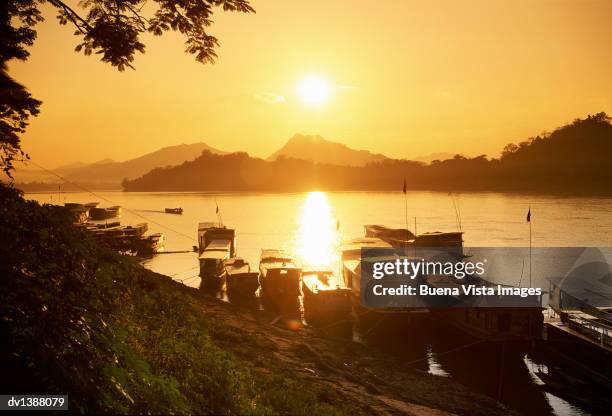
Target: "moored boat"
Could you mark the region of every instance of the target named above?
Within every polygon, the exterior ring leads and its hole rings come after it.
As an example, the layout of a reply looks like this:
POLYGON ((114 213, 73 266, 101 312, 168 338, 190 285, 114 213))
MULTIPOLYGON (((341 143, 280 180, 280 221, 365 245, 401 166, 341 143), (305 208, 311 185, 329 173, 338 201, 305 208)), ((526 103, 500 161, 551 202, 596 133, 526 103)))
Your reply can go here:
POLYGON ((486 296, 466 295, 461 286, 472 286, 482 288, 490 288, 494 291, 499 286, 477 276, 467 276, 460 280, 448 275, 430 275, 424 277, 422 282, 430 288, 445 291, 450 294, 423 297, 430 306, 431 316, 444 324, 452 326, 462 332, 466 337, 479 342, 485 342, 491 345, 503 345, 507 352, 516 352, 521 354, 527 351, 531 344, 541 337, 543 318, 541 303, 541 296, 519 297, 490 295, 486 296), (457 294, 451 294, 455 288, 457 294))
POLYGON ((127 226, 123 229, 126 235, 139 237, 143 235, 147 230, 148 232, 148 224, 146 223, 142 223, 132 226, 127 226))
POLYGON ((162 233, 155 233, 150 235, 145 238, 151 251, 151 253, 155 253, 162 250, 164 246, 165 239, 165 235, 162 233))
POLYGON ((202 279, 201 288, 212 291, 216 291, 222 289, 225 282, 226 273, 225 270, 225 262, 230 259, 231 247, 231 240, 220 239, 218 240, 213 240, 209 243, 199 256, 200 276, 202 279))
POLYGON ((259 274, 259 281, 261 288, 261 296, 265 307, 274 311, 282 313, 295 312, 298 308, 300 289, 301 268, 296 265, 291 257, 279 250, 269 249, 263 249, 260 257, 259 274))
POLYGON ((258 279, 259 273, 251 270, 250 264, 240 257, 235 257, 225 261, 226 283, 227 294, 230 300, 246 300, 254 298, 256 290, 259 286, 259 282, 258 279))
POLYGON ((345 287, 340 280, 332 271, 328 270, 304 269, 302 272, 302 288, 304 307, 304 316, 307 322, 315 325, 323 323, 332 325, 348 321, 348 317, 351 311, 351 290, 345 287))
POLYGON ((229 257, 236 257, 236 234, 234 229, 227 228, 226 226, 218 223, 206 222, 202 222, 198 224, 198 252, 201 254, 208 245, 214 240, 226 240, 230 242, 230 253, 229 257))
POLYGON ((73 216, 75 224, 82 224, 86 223, 89 216, 89 208, 83 204, 77 203, 65 203, 64 205, 66 209, 68 209, 73 216))
POLYGON ((416 235, 409 230, 404 228, 391 228, 380 225, 364 225, 366 237, 379 238, 395 247, 463 247, 463 232, 459 231, 453 232, 428 232, 416 235))
POLYGON ((119 206, 111 206, 113 207, 104 208, 94 207, 90 208, 89 212, 89 216, 94 220, 103 220, 120 216, 122 212, 122 208, 119 206))
POLYGON ((165 208, 165 213, 173 214, 177 214, 180 215, 183 213, 183 209, 179 207, 175 208, 165 208))

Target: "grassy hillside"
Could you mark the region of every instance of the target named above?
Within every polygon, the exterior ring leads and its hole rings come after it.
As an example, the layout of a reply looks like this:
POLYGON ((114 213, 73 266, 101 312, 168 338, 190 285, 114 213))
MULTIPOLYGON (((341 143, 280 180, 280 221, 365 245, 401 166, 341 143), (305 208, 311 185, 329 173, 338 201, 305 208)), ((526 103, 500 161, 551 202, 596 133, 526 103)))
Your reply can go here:
MULTIPOLYGON (((1 372, 12 377, 2 377, 2 392, 22 392, 69 393, 72 411, 113 413, 268 414, 284 413, 311 414, 361 413, 359 407, 344 401, 336 394, 301 381, 299 376, 288 377, 255 369, 251 363, 218 346, 211 336, 211 326, 218 333, 218 325, 202 317, 202 313, 195 308, 197 292, 183 290, 169 279, 147 272, 132 260, 99 247, 85 234, 71 226, 69 218, 62 208, 24 201, 16 191, 0 186, 0 236, 5 243, 0 246, 0 335, 3 340, 0 354, 1 372)), ((254 348, 267 348, 262 339, 250 339, 254 348)))

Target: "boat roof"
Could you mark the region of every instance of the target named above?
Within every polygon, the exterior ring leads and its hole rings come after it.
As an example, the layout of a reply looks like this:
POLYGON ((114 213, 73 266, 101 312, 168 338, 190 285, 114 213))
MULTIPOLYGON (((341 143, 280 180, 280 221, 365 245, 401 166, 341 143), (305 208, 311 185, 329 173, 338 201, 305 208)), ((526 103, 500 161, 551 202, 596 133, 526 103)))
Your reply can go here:
POLYGON ((219 251, 215 250, 213 251, 204 251, 199 257, 199 259, 209 259, 222 260, 226 259, 229 255, 229 253, 225 251, 219 251))
POLYGON ((416 237, 411 231, 406 228, 391 228, 386 226, 380 225, 363 225, 367 232, 368 230, 381 236, 391 237, 393 238, 407 240, 412 240, 416 237))
POLYGON ((200 231, 208 229, 225 229, 226 227, 218 222, 202 222, 198 223, 198 231, 200 231))
POLYGON ((249 265, 249 263, 241 257, 234 257, 232 258, 227 260, 226 265, 231 265, 235 267, 245 265, 249 265))
POLYGON ((261 261, 269 261, 290 262, 293 260, 291 256, 287 255, 284 251, 276 249, 262 249, 261 255, 260 257, 261 261))
POLYGON ((211 251, 215 250, 222 251, 230 251, 231 247, 231 242, 230 240, 220 239, 216 239, 218 240, 213 240, 205 247, 204 251, 211 251))
POLYGON ((294 269, 300 270, 302 269, 295 264, 291 261, 292 260, 286 261, 271 260, 265 262, 263 267, 267 270, 282 269, 287 269, 285 270, 294 269))

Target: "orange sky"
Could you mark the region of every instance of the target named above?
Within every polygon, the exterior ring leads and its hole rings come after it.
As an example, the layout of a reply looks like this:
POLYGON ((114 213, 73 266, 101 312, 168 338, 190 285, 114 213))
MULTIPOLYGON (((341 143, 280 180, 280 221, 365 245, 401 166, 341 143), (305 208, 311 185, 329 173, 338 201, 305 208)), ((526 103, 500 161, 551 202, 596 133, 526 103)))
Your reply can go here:
POLYGON ((507 142, 517 141, 593 112, 612 112, 612 56, 610 47, 612 0, 412 1, 313 0, 306 2, 279 0, 253 0, 257 15, 218 13, 211 31, 221 42, 216 65, 201 65, 185 52, 180 35, 146 36, 147 53, 136 57, 136 71, 128 70, 122 73, 93 57, 72 52, 77 42, 72 28, 58 26, 54 14, 46 13, 47 21, 39 26, 39 36, 28 62, 10 64, 11 74, 43 102, 41 115, 34 119, 23 139, 24 147, 37 162, 49 167, 76 161, 90 162, 108 157, 121 161, 169 145, 202 141, 226 151, 244 150, 255 156, 267 157, 295 133, 319 134, 330 140, 396 157, 412 157, 441 151, 496 155, 507 142), (299 81, 315 73, 331 85, 330 99, 319 107, 305 105, 294 95, 299 81))

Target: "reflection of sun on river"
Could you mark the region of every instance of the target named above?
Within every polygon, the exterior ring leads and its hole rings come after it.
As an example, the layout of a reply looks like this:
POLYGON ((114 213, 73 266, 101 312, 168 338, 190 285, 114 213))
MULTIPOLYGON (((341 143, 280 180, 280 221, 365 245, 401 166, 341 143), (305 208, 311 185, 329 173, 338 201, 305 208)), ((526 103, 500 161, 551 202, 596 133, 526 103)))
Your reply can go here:
POLYGON ((302 209, 298 234, 297 251, 300 260, 304 266, 308 266, 320 268, 334 268, 337 258, 338 235, 336 222, 332 215, 331 209, 326 196, 325 192, 310 192, 307 197, 302 209))

